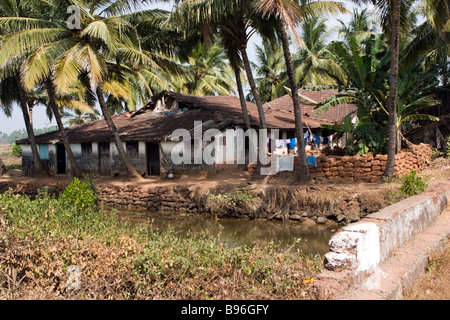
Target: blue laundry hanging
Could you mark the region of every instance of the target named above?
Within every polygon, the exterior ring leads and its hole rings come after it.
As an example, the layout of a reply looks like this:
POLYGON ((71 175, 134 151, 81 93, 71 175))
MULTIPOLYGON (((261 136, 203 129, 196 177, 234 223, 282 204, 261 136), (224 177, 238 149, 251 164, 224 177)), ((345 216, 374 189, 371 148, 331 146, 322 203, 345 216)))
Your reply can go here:
POLYGON ((318 155, 310 155, 312 156, 307 156, 306 158, 307 160, 307 164, 309 165, 313 165, 311 166, 317 167, 317 163, 316 158, 318 155))
POLYGON ((291 138, 289 144, 289 149, 295 149, 297 140, 296 138, 291 138))

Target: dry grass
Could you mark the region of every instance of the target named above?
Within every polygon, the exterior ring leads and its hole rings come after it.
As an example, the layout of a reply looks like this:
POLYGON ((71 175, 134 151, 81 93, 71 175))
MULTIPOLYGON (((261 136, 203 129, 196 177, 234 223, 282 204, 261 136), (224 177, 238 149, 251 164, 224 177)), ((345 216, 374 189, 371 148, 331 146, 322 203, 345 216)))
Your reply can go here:
POLYGON ((0 157, 9 171, 20 171, 21 169, 22 159, 21 157, 13 156, 11 152, 13 144, 0 144, 0 157))
POLYGON ((449 242, 444 250, 433 253, 430 258, 430 262, 426 273, 408 290, 404 296, 405 300, 450 300, 450 243, 449 242))

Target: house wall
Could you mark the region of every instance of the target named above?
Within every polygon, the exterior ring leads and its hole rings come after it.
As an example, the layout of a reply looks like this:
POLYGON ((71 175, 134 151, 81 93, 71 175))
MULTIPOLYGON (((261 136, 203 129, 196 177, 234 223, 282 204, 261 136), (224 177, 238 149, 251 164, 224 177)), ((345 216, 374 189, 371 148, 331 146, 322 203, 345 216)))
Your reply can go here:
MULTIPOLYGON (((146 151, 145 142, 141 141, 138 144, 138 157, 128 157, 131 163, 137 171, 138 173, 142 174, 147 171, 146 151)), ((110 148, 111 170, 112 174, 118 174, 126 171, 123 165, 121 160, 115 143, 111 142, 110 144, 110 148)), ((122 142, 124 150, 127 151, 127 146, 126 142, 122 142)))
MULTIPOLYGON (((172 152, 173 148, 179 144, 179 141, 166 141, 160 143, 162 151, 160 155, 161 171, 161 176, 168 172, 175 172, 197 170, 204 170, 213 171, 215 166, 207 164, 203 161, 203 164, 195 164, 193 158, 193 151, 191 156, 191 163, 174 164, 172 160, 172 152)), ((203 151, 203 146, 202 151, 203 151)))
MULTIPOLYGON (((44 170, 51 170, 55 167, 56 163, 56 146, 52 144, 38 144, 38 150, 44 170)), ((32 151, 31 145, 22 145, 22 170, 23 174, 27 176, 31 174, 34 168, 33 156, 32 151)))
POLYGON ((23 174, 27 176, 31 174, 33 170, 34 166, 33 161, 33 157, 32 152, 31 145, 22 145, 22 170, 23 174))
MULTIPOLYGON (((98 143, 94 142, 92 144, 92 152, 90 156, 87 156, 80 153, 79 157, 77 158, 76 156, 77 163, 79 163, 80 167, 83 171, 98 171, 99 167, 98 148, 98 143)), ((80 147, 81 149, 81 145, 80 143, 80 147)))

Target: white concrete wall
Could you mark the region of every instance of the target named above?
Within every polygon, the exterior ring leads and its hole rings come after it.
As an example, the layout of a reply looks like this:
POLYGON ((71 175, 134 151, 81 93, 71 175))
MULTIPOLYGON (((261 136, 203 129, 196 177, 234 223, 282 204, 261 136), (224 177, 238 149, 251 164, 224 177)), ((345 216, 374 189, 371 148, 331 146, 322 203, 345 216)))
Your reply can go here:
POLYGON ((325 269, 338 271, 343 269, 352 270, 357 274, 372 273, 378 268, 379 264, 388 259, 395 249, 432 224, 437 217, 443 212, 450 202, 450 183, 440 186, 439 193, 431 191, 406 199, 367 216, 361 221, 344 227, 330 239, 330 251, 325 256, 325 269))

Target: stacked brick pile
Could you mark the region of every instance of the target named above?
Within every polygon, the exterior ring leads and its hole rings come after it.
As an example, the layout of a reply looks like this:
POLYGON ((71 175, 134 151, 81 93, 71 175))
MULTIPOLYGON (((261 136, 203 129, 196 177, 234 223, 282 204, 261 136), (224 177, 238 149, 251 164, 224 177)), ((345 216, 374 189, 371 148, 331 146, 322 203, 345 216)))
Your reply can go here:
MULTIPOLYGON (((317 167, 309 165, 310 175, 320 179, 325 179, 330 180, 336 183, 351 182, 361 181, 362 182, 377 182, 381 180, 384 171, 386 167, 387 159, 387 155, 381 155, 363 154, 365 155, 345 156, 332 156, 320 155, 316 157, 317 167)), ((432 149, 429 145, 422 144, 415 145, 410 149, 403 150, 396 155, 396 164, 395 173, 398 175, 406 175, 413 169, 419 172, 422 167, 432 156, 432 149)), ((298 170, 298 158, 296 158, 294 164, 294 171, 298 170)))
POLYGON ((404 175, 409 174, 410 170, 414 170, 419 171, 426 162, 432 158, 433 149, 430 145, 426 144, 420 144, 418 145, 414 145, 409 149, 404 150, 397 154, 395 158, 396 162, 395 173, 398 175, 404 175))

